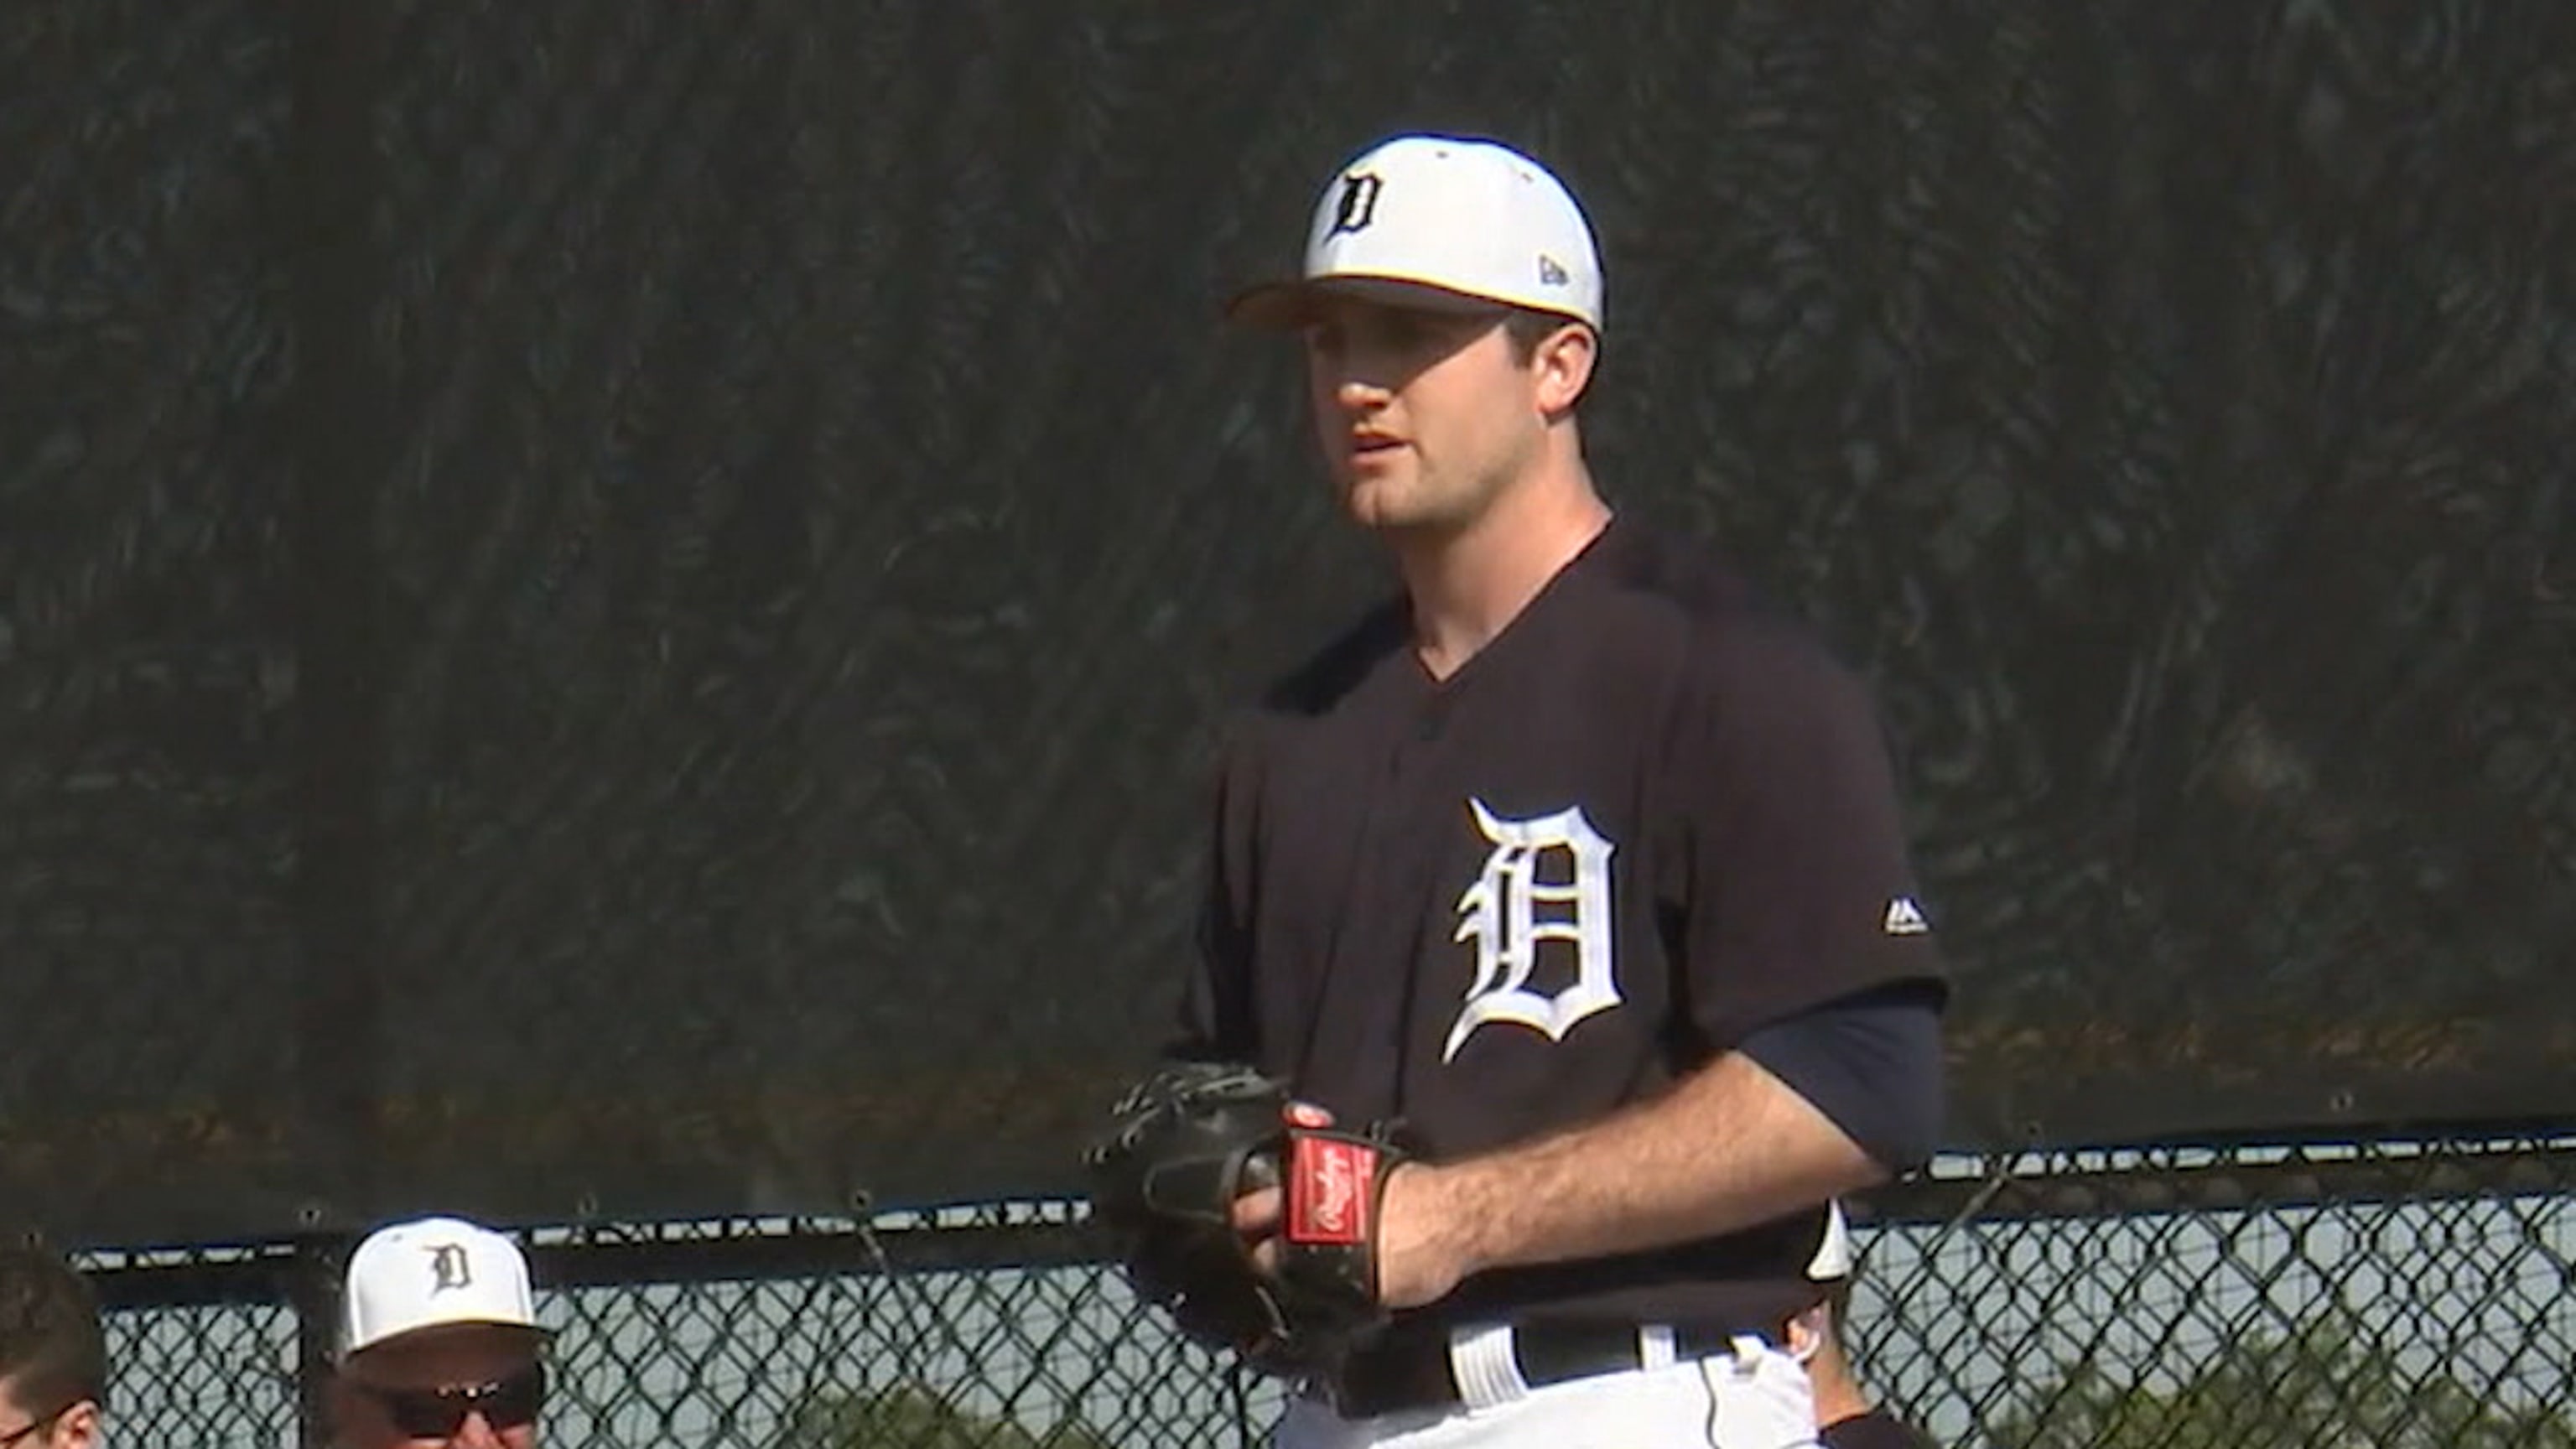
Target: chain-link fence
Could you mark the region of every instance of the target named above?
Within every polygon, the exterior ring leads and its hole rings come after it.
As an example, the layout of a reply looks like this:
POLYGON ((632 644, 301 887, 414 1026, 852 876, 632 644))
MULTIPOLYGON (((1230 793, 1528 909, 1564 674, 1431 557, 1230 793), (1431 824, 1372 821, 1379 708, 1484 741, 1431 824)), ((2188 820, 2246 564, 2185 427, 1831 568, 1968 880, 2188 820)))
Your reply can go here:
MULTIPOLYGON (((1850 1324, 1854 1355, 1871 1389, 1956 1449, 2145 1449, 2223 1443, 2253 1449, 2550 1449, 2576 1440, 2576 1136, 2508 1140, 1945 1159, 1930 1174, 1879 1195, 1858 1223, 1864 1259, 1850 1324)), ((679 1444, 716 1449, 1176 1448, 1257 1443, 1282 1406, 1281 1390, 1179 1340, 1097 1263, 1076 1203, 1051 1200, 855 1219, 594 1227, 530 1232, 562 1382, 544 1442, 567 1449, 679 1444)), ((119 1442, 272 1449, 296 1440, 296 1318, 281 1300, 300 1259, 284 1250, 155 1262, 103 1256, 94 1265, 112 1304, 119 1442)))

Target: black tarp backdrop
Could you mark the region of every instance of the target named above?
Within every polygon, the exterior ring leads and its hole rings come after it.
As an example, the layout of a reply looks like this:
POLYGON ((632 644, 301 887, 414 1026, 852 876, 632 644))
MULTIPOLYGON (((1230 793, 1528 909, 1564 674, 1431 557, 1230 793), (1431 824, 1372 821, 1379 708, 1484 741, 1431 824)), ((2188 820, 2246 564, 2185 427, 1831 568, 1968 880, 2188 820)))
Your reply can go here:
POLYGON ((1065 1186, 1068 1146, 1147 1042, 1186 946, 1208 731, 1230 696, 1350 611, 1378 577, 1314 483, 1288 358, 1213 325, 1228 285, 1292 257, 1308 199, 1340 156, 1398 126, 1493 131, 1544 154, 1584 195, 1607 241, 1613 336, 1588 428, 1605 483, 1635 513, 1718 540, 1818 619, 1881 683, 1963 997, 1955 1028, 1958 1144, 2104 1142, 2576 1111, 2576 562, 2570 562, 2576 17, 2562 6, 2020 3, 1195 6, 785 3, 244 5, 22 0, 0 26, 0 460, 0 1191, 83 1242, 261 1235, 433 1202, 508 1218, 653 1215, 947 1200, 1065 1186))
POLYGON ((284 36, 256 5, 69 4, 0 8, 0 1196, 73 1240, 278 1229, 315 1167, 298 1159, 301 825, 292 745, 306 668, 295 633, 292 293, 281 182, 292 145, 284 36))

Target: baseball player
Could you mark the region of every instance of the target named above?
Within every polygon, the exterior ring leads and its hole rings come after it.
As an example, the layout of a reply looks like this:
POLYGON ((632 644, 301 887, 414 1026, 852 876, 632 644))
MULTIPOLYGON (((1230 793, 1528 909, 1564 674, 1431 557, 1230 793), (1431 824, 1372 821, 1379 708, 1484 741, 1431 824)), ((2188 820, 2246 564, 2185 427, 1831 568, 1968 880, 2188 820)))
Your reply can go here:
POLYGON ((103 1331, 95 1298, 85 1279, 58 1255, 34 1246, 0 1247, 0 1449, 92 1449, 100 1443, 107 1365, 103 1331))
POLYGON ((548 1382, 542 1352, 551 1335, 536 1319, 528 1264, 515 1242, 480 1225, 452 1217, 430 1217, 383 1226, 363 1240, 350 1257, 344 1282, 340 1346, 331 1399, 338 1442, 350 1449, 534 1449, 548 1382))
POLYGON ((1406 1152, 1329 1142, 1287 1190, 1248 1190, 1232 1207, 1251 1260, 1284 1283, 1318 1241, 1361 1249, 1322 1276, 1363 1283, 1389 1319, 1353 1351, 1301 1384, 1279 1433, 1282 1445, 1712 1445, 1740 1449, 1810 1443, 1815 1430, 1810 1380, 1788 1348, 1788 1323, 1822 1295, 1803 1270, 1825 1233, 1825 1203, 1927 1159, 1939 1131, 1944 980, 1905 846, 1888 753, 1864 686, 1807 632, 1694 547, 1613 511, 1593 484, 1577 420, 1605 339, 1602 265, 1588 220, 1566 187, 1532 158, 1484 140, 1407 134, 1367 150, 1333 175, 1313 211, 1301 273, 1239 294, 1229 317, 1299 339, 1325 468, 1340 506, 1384 546, 1402 587, 1275 687, 1229 737, 1216 804, 1213 886, 1178 1056, 1238 1061, 1293 1084, 1304 1123, 1400 1124, 1406 1152))

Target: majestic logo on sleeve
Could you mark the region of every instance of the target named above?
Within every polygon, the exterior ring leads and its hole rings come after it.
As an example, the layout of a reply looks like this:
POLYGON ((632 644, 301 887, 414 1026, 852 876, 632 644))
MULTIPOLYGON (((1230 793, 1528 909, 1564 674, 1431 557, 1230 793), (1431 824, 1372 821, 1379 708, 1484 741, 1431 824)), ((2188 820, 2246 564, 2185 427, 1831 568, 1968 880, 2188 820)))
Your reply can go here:
POLYGON ((1477 973, 1446 1042, 1442 1060, 1451 1062, 1474 1031, 1489 1023, 1513 1023, 1532 1028, 1559 1042, 1582 1019, 1621 1004, 1614 968, 1610 864, 1614 849, 1576 806, 1542 817, 1515 820, 1497 817, 1480 801, 1469 802, 1476 825, 1493 847, 1477 877, 1456 902, 1460 921, 1453 939, 1475 944, 1477 973), (1544 942, 1560 943, 1571 958, 1572 980, 1551 994, 1532 989, 1544 942))
POLYGON ((1897 896, 1889 902, 1882 920, 1882 931, 1890 936, 1925 934, 1931 930, 1929 921, 1917 902, 1911 896, 1897 896))

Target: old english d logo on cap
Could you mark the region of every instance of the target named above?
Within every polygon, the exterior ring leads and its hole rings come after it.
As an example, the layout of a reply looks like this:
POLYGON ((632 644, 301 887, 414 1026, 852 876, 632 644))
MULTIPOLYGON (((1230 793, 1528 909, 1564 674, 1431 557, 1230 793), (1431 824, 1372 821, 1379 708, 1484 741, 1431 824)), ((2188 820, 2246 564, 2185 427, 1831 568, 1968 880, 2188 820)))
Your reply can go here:
POLYGON ((1372 172, 1358 172, 1344 177, 1335 215, 1331 230, 1333 234, 1355 233, 1365 228, 1373 221, 1378 199, 1384 185, 1382 178, 1372 172))
POLYGON ((428 1247, 432 1278, 431 1293, 464 1290, 472 1285, 471 1263, 465 1248, 459 1243, 440 1243, 428 1247))

